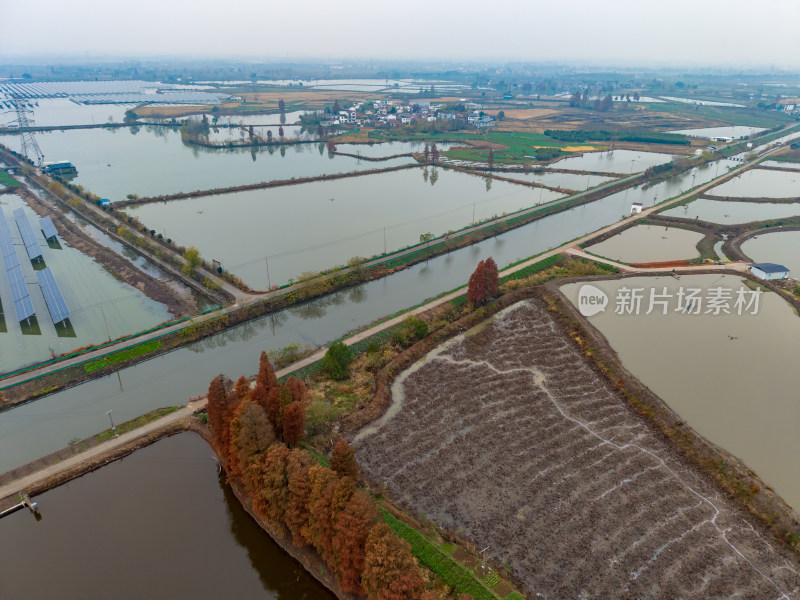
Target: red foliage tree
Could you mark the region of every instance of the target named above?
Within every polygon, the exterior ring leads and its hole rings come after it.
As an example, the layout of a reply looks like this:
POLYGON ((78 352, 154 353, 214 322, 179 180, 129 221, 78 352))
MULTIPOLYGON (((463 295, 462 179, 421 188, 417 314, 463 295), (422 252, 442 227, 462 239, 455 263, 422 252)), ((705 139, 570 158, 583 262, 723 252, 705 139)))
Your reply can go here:
POLYGON ((213 440, 218 448, 222 449, 222 434, 224 419, 224 414, 227 409, 226 396, 227 396, 226 383, 226 377, 220 374, 211 381, 207 396, 207 408, 208 420, 212 430, 213 440))
POLYGON ((471 275, 469 279, 468 289, 467 293, 468 301, 473 304, 476 304, 486 299, 486 272, 485 261, 481 260, 478 264, 475 270, 471 275))
POLYGON ((275 444, 270 448, 263 463, 261 476, 262 486, 254 501, 253 507, 261 517, 283 530, 285 523, 285 515, 288 507, 289 495, 288 476, 287 471, 288 461, 290 450, 281 444, 275 444))
POLYGON ((496 296, 498 292, 499 282, 499 278, 498 267, 493 258, 489 257, 485 260, 485 276, 487 299, 496 296))
POLYGON ((259 369, 256 381, 261 383, 268 393, 273 388, 278 387, 278 383, 274 368, 268 358, 266 352, 262 351, 259 363, 259 369))
POLYGON ((331 470, 319 465, 313 465, 309 471, 310 492, 308 502, 309 514, 306 526, 303 530, 303 535, 306 541, 312 545, 327 563, 332 550, 333 534, 331 522, 332 516, 332 502, 335 486, 339 477, 331 470))
POLYGON ((305 383, 301 380, 296 379, 291 375, 285 384, 291 396, 293 401, 304 402, 308 399, 309 394, 305 383))
POLYGON ((248 398, 250 394, 250 383, 248 379, 243 375, 236 381, 235 387, 235 391, 237 396, 240 401, 244 400, 248 398))
POLYGON ((249 399, 258 405, 267 413, 268 409, 267 400, 267 390, 261 382, 257 380, 255 384, 250 391, 249 399))
POLYGON ((408 600, 419 597, 423 593, 424 585, 419 574, 417 564, 411 552, 408 542, 397 537, 386 523, 379 523, 371 529, 365 544, 364 568, 362 575, 362 584, 368 600, 408 600))
POLYGON ((282 434, 281 413, 280 396, 281 388, 277 386, 268 390, 266 402, 267 404, 267 414, 277 438, 281 440, 282 434))
POLYGON ((295 401, 290 403, 283 411, 283 436, 284 440, 289 446, 296 447, 299 442, 305 437, 305 422, 306 412, 304 403, 295 401))
MULTIPOLYGON (((253 473, 253 462, 258 459, 259 455, 266 454, 269 448, 275 441, 274 433, 263 408, 250 400, 245 400, 239 404, 235 410, 230 424, 231 436, 231 445, 229 453, 229 469, 233 478, 241 478, 250 492, 260 488, 252 486, 256 482, 252 479, 253 473)), ((260 470, 260 464, 256 467, 260 470)))
POLYGON ((332 452, 330 462, 330 468, 342 476, 348 476, 357 482, 360 478, 360 471, 355 457, 353 448, 342 437, 335 445, 332 452))
POLYGON ((467 294, 470 303, 475 304, 485 302, 490 298, 497 294, 499 282, 499 278, 497 266, 493 259, 490 257, 485 260, 480 261, 475 270, 470 277, 467 294))
POLYGON ((335 524, 334 543, 336 550, 337 578, 343 590, 361 596, 365 593, 361 585, 361 576, 364 566, 365 546, 368 535, 374 524, 378 522, 379 515, 371 498, 362 492, 356 491, 341 512, 335 524))
POLYGON ((290 454, 287 463, 288 487, 289 495, 285 518, 285 523, 291 534, 295 546, 300 547, 304 546, 306 542, 302 532, 308 524, 309 512, 308 507, 311 488, 309 473, 312 463, 310 456, 305 451, 298 449, 293 449, 290 454))

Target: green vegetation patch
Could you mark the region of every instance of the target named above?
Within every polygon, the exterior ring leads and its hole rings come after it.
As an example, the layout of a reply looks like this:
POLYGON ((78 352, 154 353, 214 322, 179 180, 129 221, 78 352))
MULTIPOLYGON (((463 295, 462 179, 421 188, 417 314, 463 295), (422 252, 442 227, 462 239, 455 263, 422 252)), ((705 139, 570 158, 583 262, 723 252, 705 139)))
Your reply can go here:
POLYGON ((580 143, 591 141, 623 141, 683 145, 690 145, 690 141, 686 136, 678 134, 657 132, 620 132, 598 131, 572 130, 546 130, 545 134, 554 139, 567 142, 580 143))
POLYGON ((8 187, 18 187, 22 185, 19 181, 10 176, 5 170, 0 170, 0 183, 8 187))
MULTIPOLYGON (((116 426, 117 433, 121 435, 130 431, 138 428, 150 422, 155 421, 184 407, 182 406, 173 406, 156 409, 134 419, 122 423, 116 426)), ((93 436, 96 441, 105 441, 113 437, 113 433, 110 429, 93 436)))
POLYGON ((504 283, 507 281, 518 279, 522 279, 551 267, 562 263, 565 259, 564 255, 560 254, 556 254, 526 267, 513 273, 500 278, 500 283, 504 283))
POLYGON ((457 562, 432 541, 426 538, 416 530, 393 516, 386 509, 380 508, 384 520, 399 537, 409 542, 414 556, 424 565, 434 572, 446 584, 452 587, 457 594, 468 594, 476 600, 496 600, 497 596, 483 583, 477 578, 473 572, 457 562))
POLYGON ((134 346, 130 348, 113 353, 99 359, 86 363, 84 367, 86 373, 91 373, 101 369, 154 351, 162 347, 161 341, 157 340, 152 340, 148 342, 134 346))
POLYGON ((709 118, 731 124, 744 126, 770 128, 785 124, 791 118, 778 111, 766 111, 759 109, 728 107, 719 107, 703 105, 695 105, 678 102, 666 102, 657 104, 651 104, 651 109, 660 112, 691 115, 709 118))
MULTIPOLYGON (((549 160, 565 154, 561 149, 568 147, 569 143, 556 140, 546 134, 522 132, 490 132, 478 139, 491 143, 505 146, 505 148, 492 150, 494 162, 500 164, 517 164, 530 162, 534 160, 549 160)), ((443 152, 449 159, 482 162, 488 162, 489 156, 489 149, 473 148, 455 148, 443 152)))

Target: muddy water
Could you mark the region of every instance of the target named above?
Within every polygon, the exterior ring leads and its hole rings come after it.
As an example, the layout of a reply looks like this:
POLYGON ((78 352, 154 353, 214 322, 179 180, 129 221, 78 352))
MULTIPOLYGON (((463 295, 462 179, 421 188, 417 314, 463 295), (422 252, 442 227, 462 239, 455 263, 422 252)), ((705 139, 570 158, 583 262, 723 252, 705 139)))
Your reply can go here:
POLYGON ((789 170, 800 170, 800 162, 793 162, 773 160, 767 160, 758 164, 765 167, 770 167, 789 170))
MULTIPOLYGON (((270 146, 254 148, 218 149, 183 144, 178 130, 145 125, 137 128, 58 131, 37 134, 37 140, 47 160, 70 160, 77 168, 78 174, 73 183, 83 186, 98 195, 116 201, 132 194, 147 196, 242 185, 278 179, 286 179, 391 166, 413 162, 407 157, 377 163, 344 156, 329 155, 324 144, 300 144, 292 146, 270 146)), ((19 136, 0 136, 0 143, 20 152, 19 136)))
POLYGON ((789 231, 787 232, 777 232, 760 235, 749 239, 740 246, 743 253, 755 262, 771 262, 781 264, 789 268, 791 278, 800 279, 800 231, 789 231))
POLYGON ((709 190, 708 194, 717 196, 783 198, 800 197, 800 173, 794 172, 784 172, 761 169, 749 169, 720 185, 709 190))
POLYGON ((219 477, 209 446, 195 434, 185 433, 161 441, 112 464, 37 497, 43 518, 37 522, 28 511, 20 511, 0 520, 0 598, 107 598, 111 589, 115 598, 209 598, 326 599, 334 597, 280 548, 254 523, 219 477))
POLYGON ((690 203, 670 209, 660 214, 667 216, 689 219, 697 219, 714 223, 727 224, 727 223, 736 224, 800 215, 800 203, 760 203, 710 200, 701 198, 690 203))
POLYGON ((195 245, 204 256, 222 261, 223 265, 255 289, 266 289, 266 257, 268 257, 271 284, 282 284, 306 271, 318 271, 344 264, 354 256, 370 257, 418 243, 421 234, 430 232, 437 236, 481 220, 559 198, 560 194, 495 180, 488 186, 483 178, 446 170, 418 168, 384 174, 227 194, 130 207, 130 213, 159 231, 163 230, 181 245, 195 245))
POLYGON ((647 168, 670 161, 672 155, 625 150, 616 150, 604 152, 590 152, 574 158, 565 158, 554 163, 549 167, 562 169, 620 173, 626 174, 643 171, 647 168))
POLYGON ((9 372, 26 365, 50 359, 51 352, 62 354, 79 347, 99 343, 157 325, 172 318, 165 306, 149 299, 137 289, 118 280, 90 257, 60 241, 60 248, 49 247, 38 225, 38 216, 16 195, 8 194, 0 197, 0 206, 6 217, 37 317, 40 332, 33 334, 16 322, 10 303, 12 297, 8 280, 4 274, 0 277, 0 297, 3 303, 6 331, 0 333, 0 372, 9 372), (52 271, 71 313, 72 332, 53 324, 33 267, 26 254, 12 214, 18 207, 23 207, 36 237, 42 249, 45 263, 52 271))
POLYGON ((130 419, 154 408, 183 403, 191 396, 207 390, 210 379, 217 373, 252 374, 256 372, 258 356, 262 350, 280 349, 290 343, 320 345, 340 337, 350 331, 443 292, 465 284, 478 261, 490 256, 502 267, 560 245, 576 237, 617 221, 622 214, 628 214, 632 200, 651 204, 655 197, 667 198, 690 186, 695 178, 698 185, 714 177, 717 168, 712 166, 661 183, 646 190, 635 188, 545 218, 470 247, 430 260, 382 279, 241 325, 155 359, 121 370, 117 374, 70 388, 0 414, 0 473, 63 447, 73 438, 87 437, 107 427, 106 411, 113 408, 115 420, 130 419))
POLYGON ((690 259, 698 256, 696 245, 703 238, 703 234, 683 229, 649 225, 638 225, 600 243, 586 248, 590 253, 628 263, 636 263, 690 259))
POLYGON ((500 172, 498 175, 512 179, 529 182, 539 183, 550 186, 564 188, 570 190, 581 191, 613 180, 613 177, 605 177, 597 175, 583 175, 567 173, 520 173, 516 172, 510 173, 504 173, 500 172))
MULTIPOLYGON (((800 420, 800 404, 797 400, 797 391, 800 387, 800 371, 796 367, 796 358, 800 350, 800 321, 792 307, 774 293, 763 293, 760 298, 758 314, 730 315, 693 315, 676 312, 677 296, 669 300, 667 316, 658 305, 650 315, 645 315, 650 288, 654 286, 659 294, 666 285, 668 293, 677 294, 679 288, 702 288, 704 297, 708 288, 740 289, 742 278, 726 275, 695 275, 674 279, 670 277, 634 278, 594 283, 610 297, 607 310, 588 319, 604 334, 624 365, 702 435, 743 460, 795 508, 800 507, 800 478, 796 467, 800 464, 800 439, 797 435, 797 424, 800 420), (617 292, 623 286, 647 289, 641 315, 615 315, 617 292)), ((561 287, 567 298, 576 303, 579 283, 561 287)), ((704 302, 700 310, 705 311, 709 305, 704 302)))
POLYGON ((682 130, 676 130, 668 133, 681 134, 692 137, 704 138, 729 137, 736 139, 748 136, 765 130, 764 128, 741 126, 731 126, 725 127, 703 128, 682 130))

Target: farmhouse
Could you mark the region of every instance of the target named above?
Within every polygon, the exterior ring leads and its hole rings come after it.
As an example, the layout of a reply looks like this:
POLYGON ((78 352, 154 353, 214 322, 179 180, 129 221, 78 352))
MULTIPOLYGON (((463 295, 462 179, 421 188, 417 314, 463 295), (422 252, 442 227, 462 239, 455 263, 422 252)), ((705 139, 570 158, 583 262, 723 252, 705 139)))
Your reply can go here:
POLYGON ((643 207, 642 203, 634 202, 631 206, 631 210, 630 214, 632 215, 641 213, 643 208, 643 207))
POLYGON ((789 269, 782 265, 771 263, 758 263, 750 265, 750 269, 753 274, 761 279, 766 280, 787 279, 789 274, 789 269))

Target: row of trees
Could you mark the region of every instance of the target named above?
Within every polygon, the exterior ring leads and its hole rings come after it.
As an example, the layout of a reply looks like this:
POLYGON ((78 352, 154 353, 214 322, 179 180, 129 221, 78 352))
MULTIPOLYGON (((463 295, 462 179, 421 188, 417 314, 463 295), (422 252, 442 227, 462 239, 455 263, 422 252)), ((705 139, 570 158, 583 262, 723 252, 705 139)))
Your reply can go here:
POLYGON ((308 392, 302 382, 291 378, 283 386, 279 384, 266 354, 262 353, 258 375, 254 387, 243 377, 234 383, 220 375, 210 383, 208 399, 208 417, 217 451, 227 461, 227 471, 232 480, 242 484, 252 502, 253 511, 299 548, 312 547, 326 563, 342 590, 373 600, 407 600, 427 597, 423 579, 407 542, 397 537, 382 519, 370 495, 358 489, 359 471, 352 448, 342 439, 334 446, 328 467, 320 465, 309 452, 297 447, 304 421, 304 412, 291 408, 305 403, 308 392))
POLYGON ((430 147, 426 141, 423 152, 424 156, 425 164, 431 163, 436 164, 438 163, 440 155, 437 145, 434 143, 430 147))

